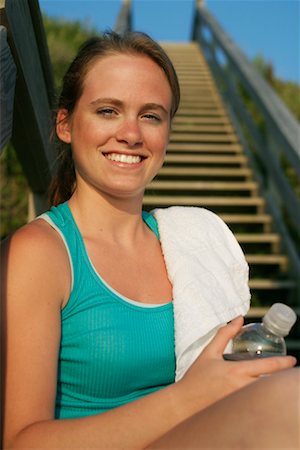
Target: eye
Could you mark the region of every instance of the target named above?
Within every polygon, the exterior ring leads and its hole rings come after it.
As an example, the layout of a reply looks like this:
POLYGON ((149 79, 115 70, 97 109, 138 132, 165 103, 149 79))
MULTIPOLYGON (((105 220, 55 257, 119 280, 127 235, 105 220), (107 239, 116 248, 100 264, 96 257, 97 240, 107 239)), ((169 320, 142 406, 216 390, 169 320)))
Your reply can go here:
POLYGON ((150 121, 156 122, 160 122, 161 120, 161 118, 157 115, 149 113, 148 114, 144 114, 143 117, 144 118, 150 121))
POLYGON ((105 107, 107 108, 102 108, 97 110, 96 113, 101 116, 110 118, 111 117, 115 114, 117 113, 111 108, 105 107))

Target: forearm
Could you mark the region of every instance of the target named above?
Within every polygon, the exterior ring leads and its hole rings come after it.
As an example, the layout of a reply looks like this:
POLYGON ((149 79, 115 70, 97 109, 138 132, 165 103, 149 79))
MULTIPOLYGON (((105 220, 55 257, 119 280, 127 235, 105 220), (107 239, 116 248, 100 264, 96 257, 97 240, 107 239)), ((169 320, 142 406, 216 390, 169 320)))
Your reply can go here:
POLYGON ((8 442, 6 448, 30 448, 47 449, 51 448, 60 449, 71 449, 80 448, 81 450, 90 448, 107 449, 141 449, 147 446, 191 415, 195 411, 183 403, 183 393, 180 385, 175 384, 128 404, 105 413, 84 418, 42 421, 30 425, 19 432, 15 438, 8 442))

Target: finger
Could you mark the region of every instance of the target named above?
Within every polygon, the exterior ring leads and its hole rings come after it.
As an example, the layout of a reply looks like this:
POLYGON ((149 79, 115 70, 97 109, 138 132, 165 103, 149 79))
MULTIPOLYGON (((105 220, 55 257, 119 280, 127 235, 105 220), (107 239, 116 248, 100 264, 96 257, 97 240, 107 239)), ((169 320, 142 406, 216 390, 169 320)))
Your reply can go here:
POLYGON ((245 365, 245 368, 249 375, 255 377, 267 374, 275 373, 276 372, 294 367, 297 363, 297 359, 292 356, 280 356, 276 357, 270 357, 259 359, 254 359, 250 361, 240 361, 241 365, 245 365))
POLYGON ((204 355, 216 357, 217 356, 222 356, 225 349, 228 343, 237 333, 243 325, 244 320, 242 316, 238 316, 229 323, 218 330, 216 335, 204 350, 202 354, 204 355))

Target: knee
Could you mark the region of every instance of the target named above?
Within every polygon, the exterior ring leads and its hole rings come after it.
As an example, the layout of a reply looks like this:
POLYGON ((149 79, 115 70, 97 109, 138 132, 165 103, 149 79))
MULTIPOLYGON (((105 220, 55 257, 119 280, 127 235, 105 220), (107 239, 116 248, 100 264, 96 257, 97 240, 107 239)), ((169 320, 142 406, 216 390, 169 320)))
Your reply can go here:
POLYGON ((300 390, 300 368, 291 368, 293 369, 284 370, 275 374, 268 376, 262 377, 255 383, 258 390, 262 390, 265 396, 269 394, 273 396, 275 392, 276 394, 277 401, 280 399, 285 403, 289 401, 292 403, 298 402, 300 390))

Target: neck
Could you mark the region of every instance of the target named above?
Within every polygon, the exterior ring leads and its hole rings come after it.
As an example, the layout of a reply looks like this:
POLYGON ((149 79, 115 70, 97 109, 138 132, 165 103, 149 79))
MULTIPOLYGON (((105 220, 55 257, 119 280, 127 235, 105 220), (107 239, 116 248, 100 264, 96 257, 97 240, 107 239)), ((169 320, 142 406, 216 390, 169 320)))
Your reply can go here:
POLYGON ((142 202, 143 196, 141 193, 138 198, 114 198, 97 193, 96 195, 81 195, 80 191, 75 191, 68 203, 71 209, 77 224, 82 234, 88 236, 93 236, 96 234, 101 233, 107 237, 113 239, 114 241, 135 240, 139 233, 144 227, 141 214, 142 212, 142 202))

